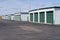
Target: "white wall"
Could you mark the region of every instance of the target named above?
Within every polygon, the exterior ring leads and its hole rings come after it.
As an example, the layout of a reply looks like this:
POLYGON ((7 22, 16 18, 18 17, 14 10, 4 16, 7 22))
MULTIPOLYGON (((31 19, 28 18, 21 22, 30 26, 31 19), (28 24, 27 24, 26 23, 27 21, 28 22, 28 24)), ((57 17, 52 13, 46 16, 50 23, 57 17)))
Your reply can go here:
POLYGON ((54 24, 60 25, 60 8, 55 8, 55 14, 54 17, 55 15, 54 20, 55 18, 54 22, 56 22, 54 24))
POLYGON ((29 19, 29 14, 21 14, 21 21, 28 21, 29 19))
POLYGON ((11 16, 11 20, 14 20, 14 16, 11 16))
POLYGON ((4 18, 8 20, 8 16, 4 16, 6 17, 4 18))
POLYGON ((4 16, 3 14, 2 19, 5 19, 5 15, 4 16))

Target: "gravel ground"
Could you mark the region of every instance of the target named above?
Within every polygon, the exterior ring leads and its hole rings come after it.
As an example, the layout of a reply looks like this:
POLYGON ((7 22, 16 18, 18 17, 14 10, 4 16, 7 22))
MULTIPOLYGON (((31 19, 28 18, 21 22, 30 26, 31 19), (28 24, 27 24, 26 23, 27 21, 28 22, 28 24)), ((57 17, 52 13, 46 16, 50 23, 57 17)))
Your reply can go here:
POLYGON ((3 20, 1 21, 0 22, 0 40, 60 40, 60 26, 58 25, 59 26, 55 25, 51 25, 39 24, 26 22, 21 22, 13 21, 3 20))

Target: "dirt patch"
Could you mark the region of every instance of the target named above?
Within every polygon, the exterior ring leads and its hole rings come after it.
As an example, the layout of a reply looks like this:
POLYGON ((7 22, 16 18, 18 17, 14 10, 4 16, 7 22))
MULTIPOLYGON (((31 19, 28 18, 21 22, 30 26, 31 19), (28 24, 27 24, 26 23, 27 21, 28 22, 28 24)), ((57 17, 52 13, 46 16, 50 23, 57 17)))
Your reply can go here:
POLYGON ((33 31, 38 32, 42 32, 44 30, 36 28, 27 26, 21 26, 20 25, 21 29, 28 31, 33 31))

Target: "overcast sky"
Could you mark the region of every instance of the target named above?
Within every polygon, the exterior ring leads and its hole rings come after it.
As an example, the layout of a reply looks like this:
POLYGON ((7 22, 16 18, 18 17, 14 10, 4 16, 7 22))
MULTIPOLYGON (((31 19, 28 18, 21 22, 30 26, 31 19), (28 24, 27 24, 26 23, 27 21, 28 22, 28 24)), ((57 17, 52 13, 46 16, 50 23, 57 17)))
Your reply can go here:
POLYGON ((26 11, 24 12, 31 10, 31 9, 35 9, 45 7, 58 6, 60 6, 60 0, 0 0, 0 15, 10 14, 21 11, 22 12, 23 12, 26 11))

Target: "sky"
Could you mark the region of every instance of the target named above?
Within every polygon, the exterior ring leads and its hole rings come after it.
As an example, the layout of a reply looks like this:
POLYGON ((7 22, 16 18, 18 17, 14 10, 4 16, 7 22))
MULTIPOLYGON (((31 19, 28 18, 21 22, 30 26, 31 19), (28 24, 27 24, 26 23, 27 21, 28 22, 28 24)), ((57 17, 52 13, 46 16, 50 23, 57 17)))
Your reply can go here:
POLYGON ((41 8, 46 7, 56 6, 60 6, 60 0, 0 0, 0 15, 1 15, 14 14, 14 13, 21 12, 28 12, 29 10, 41 8))

